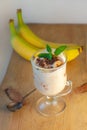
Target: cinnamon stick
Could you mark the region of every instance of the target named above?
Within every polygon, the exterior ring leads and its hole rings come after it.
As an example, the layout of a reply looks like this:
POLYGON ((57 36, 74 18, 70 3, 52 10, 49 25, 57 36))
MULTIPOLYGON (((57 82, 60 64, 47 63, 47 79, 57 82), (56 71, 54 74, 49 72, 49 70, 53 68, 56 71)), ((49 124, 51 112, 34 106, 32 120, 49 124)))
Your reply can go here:
POLYGON ((80 86, 75 88, 74 91, 77 93, 83 93, 87 92, 87 83, 85 83, 80 86))

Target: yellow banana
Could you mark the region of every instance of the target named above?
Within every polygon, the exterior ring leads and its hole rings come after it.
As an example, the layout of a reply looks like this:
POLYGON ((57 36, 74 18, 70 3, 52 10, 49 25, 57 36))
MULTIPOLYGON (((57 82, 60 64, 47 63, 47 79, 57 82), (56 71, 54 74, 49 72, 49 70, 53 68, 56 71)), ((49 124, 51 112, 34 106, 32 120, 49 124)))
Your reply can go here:
POLYGON ((14 24, 14 20, 11 19, 9 22, 10 31, 11 35, 11 44, 13 49, 21 56, 25 59, 27 60, 31 60, 30 59, 34 53, 38 51, 39 49, 33 46, 32 45, 27 43, 16 31, 14 24))
MULTIPOLYGON (((53 48, 58 48, 56 47, 61 46, 61 42, 60 44, 58 43, 49 42, 42 39, 33 33, 31 29, 30 30, 29 26, 26 25, 23 20, 22 14, 22 10, 21 9, 17 9, 17 15, 18 21, 18 25, 17 29, 19 33, 26 41, 35 46, 39 48, 45 48, 46 46, 46 44, 48 44, 53 48)), ((71 48, 79 48, 81 47, 75 44, 70 44, 62 43, 62 45, 66 45, 71 48)))
MULTIPOLYGON (((17 10, 18 25, 18 31, 21 36, 28 42, 30 43, 28 44, 31 44, 39 48, 45 48, 46 44, 49 44, 52 48, 56 48, 60 46, 61 46, 61 42, 60 44, 58 43, 54 43, 46 41, 40 38, 32 32, 32 31, 24 22, 22 16, 22 10, 20 9, 17 10)), ((65 50, 66 56, 67 54, 68 61, 70 61, 74 59, 81 53, 83 49, 82 46, 81 46, 74 44, 65 44, 67 43, 63 44, 62 45, 67 45, 67 49, 65 50)))

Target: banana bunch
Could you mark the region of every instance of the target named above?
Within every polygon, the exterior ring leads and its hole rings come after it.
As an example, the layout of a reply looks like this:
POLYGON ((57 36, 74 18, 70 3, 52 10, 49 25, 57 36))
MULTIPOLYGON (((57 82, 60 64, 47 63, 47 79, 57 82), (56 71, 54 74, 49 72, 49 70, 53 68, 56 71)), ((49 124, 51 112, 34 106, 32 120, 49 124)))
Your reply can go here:
POLYGON ((47 44, 51 46, 52 48, 56 48, 62 45, 67 45, 67 49, 64 51, 67 57, 67 60, 70 61, 74 59, 81 53, 83 49, 82 46, 80 46, 76 44, 62 44, 49 42, 42 39, 33 33, 31 29, 24 23, 22 16, 22 11, 21 9, 17 9, 17 14, 18 24, 17 29, 14 24, 14 20, 12 19, 9 20, 9 24, 11 36, 11 44, 13 49, 21 56, 25 59, 28 60, 30 60, 33 54, 41 49, 44 49, 45 48, 47 44))

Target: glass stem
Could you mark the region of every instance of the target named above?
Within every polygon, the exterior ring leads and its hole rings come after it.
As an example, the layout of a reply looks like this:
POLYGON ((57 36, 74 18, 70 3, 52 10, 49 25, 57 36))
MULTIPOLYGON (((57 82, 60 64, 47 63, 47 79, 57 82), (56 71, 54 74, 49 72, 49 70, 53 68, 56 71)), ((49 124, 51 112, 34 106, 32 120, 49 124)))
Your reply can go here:
POLYGON ((46 96, 46 100, 47 98, 46 103, 47 104, 53 104, 53 102, 57 99, 53 96, 46 96))

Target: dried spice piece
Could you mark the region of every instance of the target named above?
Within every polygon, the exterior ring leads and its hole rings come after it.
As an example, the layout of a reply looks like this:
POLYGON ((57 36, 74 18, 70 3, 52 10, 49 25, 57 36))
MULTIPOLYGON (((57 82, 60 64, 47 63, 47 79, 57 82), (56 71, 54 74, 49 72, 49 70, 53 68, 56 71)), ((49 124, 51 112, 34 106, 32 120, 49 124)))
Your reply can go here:
POLYGON ((73 90, 77 93, 83 93, 87 92, 87 83, 82 84, 80 87, 78 87, 73 90))
POLYGON ((9 98, 11 100, 14 102, 21 102, 23 99, 22 95, 15 89, 14 89, 10 87, 8 88, 6 88, 5 91, 6 94, 9 98))

